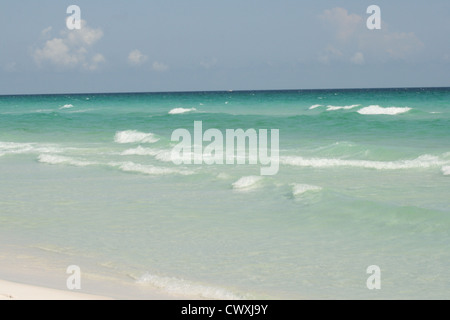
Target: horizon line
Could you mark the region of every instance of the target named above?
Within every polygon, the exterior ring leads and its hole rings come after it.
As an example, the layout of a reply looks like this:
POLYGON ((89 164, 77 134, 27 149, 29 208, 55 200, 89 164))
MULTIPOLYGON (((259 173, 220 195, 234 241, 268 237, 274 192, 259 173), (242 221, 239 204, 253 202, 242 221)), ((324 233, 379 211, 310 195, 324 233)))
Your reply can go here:
POLYGON ((14 94, 0 94, 0 97, 17 96, 45 96, 68 95, 87 95, 126 94, 165 94, 169 93, 174 94, 199 93, 229 93, 238 92, 242 93, 249 92, 259 92, 296 91, 324 91, 337 90, 341 91, 368 90, 396 90, 403 89, 401 90, 422 89, 450 89, 450 86, 430 86, 418 87, 373 87, 351 88, 331 88, 309 89, 241 89, 233 90, 235 89, 211 90, 191 90, 169 91, 126 91, 114 92, 110 91, 100 92, 81 92, 77 93, 73 92, 61 93, 36 93, 14 94))

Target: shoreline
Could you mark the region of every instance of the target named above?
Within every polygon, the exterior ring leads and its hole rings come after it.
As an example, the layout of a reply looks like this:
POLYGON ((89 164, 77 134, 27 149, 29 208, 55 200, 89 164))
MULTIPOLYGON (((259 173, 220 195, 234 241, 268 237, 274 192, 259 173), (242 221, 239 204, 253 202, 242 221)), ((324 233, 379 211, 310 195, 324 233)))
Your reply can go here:
POLYGON ((95 295, 72 291, 66 291, 42 287, 1 280, 0 281, 0 301, 9 300, 115 300, 112 298, 103 296, 95 295))
POLYGON ((67 290, 66 281, 69 276, 66 272, 68 261, 67 257, 60 253, 42 251, 36 248, 31 248, 23 244, 2 244, 0 248, 0 300, 130 300, 165 300, 196 299, 193 297, 171 294, 153 286, 141 285, 129 279, 126 275, 120 276, 109 272, 93 269, 91 263, 81 270, 81 290, 67 290))

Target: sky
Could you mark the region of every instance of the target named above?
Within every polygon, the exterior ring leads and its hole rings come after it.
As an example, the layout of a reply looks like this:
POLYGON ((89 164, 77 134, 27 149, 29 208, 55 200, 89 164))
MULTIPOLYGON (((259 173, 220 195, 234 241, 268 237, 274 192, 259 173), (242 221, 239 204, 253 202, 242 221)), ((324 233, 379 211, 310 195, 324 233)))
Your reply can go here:
POLYGON ((409 87, 450 87, 450 0, 417 1, 403 0, 351 0, 347 1, 325 0, 315 1, 287 0, 108 0, 1 0, 0 5, 0 94, 37 94, 70 93, 244 90, 409 87), (66 25, 67 9, 71 5, 78 5, 81 11, 81 30, 69 30, 66 25), (379 5, 381 12, 381 29, 369 30, 366 23, 371 14, 366 13, 369 5, 379 5))

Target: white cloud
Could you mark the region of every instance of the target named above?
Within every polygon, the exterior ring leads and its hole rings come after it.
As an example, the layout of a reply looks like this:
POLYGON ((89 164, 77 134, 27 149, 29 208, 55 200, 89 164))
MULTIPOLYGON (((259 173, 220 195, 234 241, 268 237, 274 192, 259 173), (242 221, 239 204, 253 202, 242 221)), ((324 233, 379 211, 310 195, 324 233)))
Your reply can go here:
POLYGON ((36 49, 33 54, 36 62, 40 63, 46 60, 51 62, 56 65, 61 65, 68 66, 72 64, 72 66, 77 64, 79 59, 77 54, 70 54, 70 48, 66 43, 64 39, 58 38, 54 38, 54 39, 47 41, 45 45, 42 49, 36 49))
POLYGON ((168 70, 169 69, 168 65, 165 64, 160 62, 155 61, 154 63, 153 61, 152 68, 153 70, 159 72, 163 72, 168 70))
POLYGON ((61 33, 67 37, 67 41, 72 45, 91 46, 101 39, 103 36, 103 31, 100 29, 93 29, 87 26, 87 23, 84 21, 82 21, 82 26, 80 30, 64 31, 61 33))
POLYGON ((128 63, 131 65, 136 66, 141 65, 147 61, 148 57, 145 55, 141 53, 142 52, 136 49, 136 50, 131 51, 128 56, 128 63))
POLYGON ((52 27, 50 26, 41 31, 41 36, 45 37, 52 31, 52 27))
MULTIPOLYGON (((94 70, 98 68, 100 64, 106 61, 103 55, 99 53, 90 53, 92 46, 103 37, 103 31, 100 29, 95 29, 88 27, 86 21, 82 21, 82 28, 79 30, 74 30, 70 31, 66 30, 61 32, 61 37, 57 37, 50 40, 46 41, 42 48, 35 49, 32 53, 33 58, 38 65, 49 63, 58 67, 70 68, 81 67, 87 70, 94 70)), ((47 34, 51 29, 47 28, 42 31, 42 34, 47 34)))
POLYGON ((343 56, 343 53, 338 49, 331 45, 329 45, 324 51, 320 52, 318 58, 319 62, 323 63, 324 64, 328 64, 333 60, 338 59, 343 56))
POLYGON ((419 51, 424 45, 416 36, 413 32, 406 33, 402 32, 389 32, 386 30, 376 34, 374 33, 368 34, 360 39, 359 44, 360 48, 364 50, 376 53, 383 57, 397 59, 406 59, 410 56, 419 51))
POLYGON ((85 62, 83 65, 84 68, 92 71, 98 69, 99 65, 105 62, 106 60, 102 54, 96 53, 90 60, 90 62, 85 62))
POLYGON ((408 59, 421 50, 424 45, 413 32, 391 32, 386 22, 382 21, 382 30, 368 30, 365 23, 365 17, 354 14, 350 14, 346 9, 340 8, 333 8, 335 9, 326 10, 318 17, 330 31, 331 35, 330 41, 327 45, 327 49, 319 53, 318 58, 322 63, 329 63, 332 59, 339 60, 349 61, 355 64, 363 64, 367 61, 372 60, 386 61, 392 59, 408 59), (332 51, 328 50, 331 47, 335 49, 332 51), (335 52, 340 52, 340 54, 335 54, 335 52))
POLYGON ((359 27, 363 26, 363 19, 361 16, 354 14, 349 14, 347 10, 342 8, 337 7, 329 10, 325 10, 319 17, 327 25, 332 28, 333 32, 335 32, 337 39, 341 41, 345 41, 351 38, 359 27))
POLYGON ((360 65, 364 64, 365 60, 364 58, 364 54, 360 52, 356 52, 351 59, 351 62, 355 64, 360 65))

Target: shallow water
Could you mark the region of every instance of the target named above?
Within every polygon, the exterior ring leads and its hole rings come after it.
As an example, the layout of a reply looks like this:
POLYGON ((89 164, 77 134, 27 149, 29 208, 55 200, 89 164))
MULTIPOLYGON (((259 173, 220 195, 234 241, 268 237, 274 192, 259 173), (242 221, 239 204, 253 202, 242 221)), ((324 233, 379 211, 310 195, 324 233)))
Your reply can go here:
POLYGON ((51 250, 74 264, 88 263, 101 274, 106 272, 118 277, 129 276, 129 281, 162 289, 169 293, 211 298, 449 298, 450 278, 448 274, 450 233, 450 89, 387 89, 383 90, 347 90, 72 95, 40 96, 0 96, 0 233, 15 245, 51 250), (280 129, 280 167, 277 175, 260 177, 260 165, 176 165, 171 162, 172 132, 179 127, 194 131, 194 121, 202 121, 204 129, 280 129), (366 268, 372 265, 380 266, 382 273, 382 290, 368 291, 366 268))

